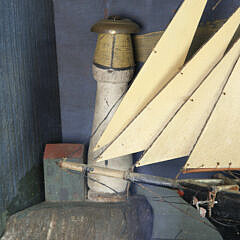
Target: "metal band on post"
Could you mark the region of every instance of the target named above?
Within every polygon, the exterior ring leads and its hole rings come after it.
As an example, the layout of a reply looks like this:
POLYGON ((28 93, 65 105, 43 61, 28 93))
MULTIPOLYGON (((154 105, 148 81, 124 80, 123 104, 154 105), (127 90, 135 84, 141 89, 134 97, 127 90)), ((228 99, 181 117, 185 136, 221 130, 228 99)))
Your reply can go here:
MULTIPOLYGON (((139 31, 139 27, 129 19, 121 19, 118 17, 109 17, 111 18, 101 20, 94 25, 90 30, 98 33, 98 37, 94 57, 92 70, 94 79, 97 81, 97 88, 94 118, 88 156, 88 164, 120 170, 126 170, 130 168, 132 164, 132 156, 129 155, 103 162, 96 162, 96 158, 101 150, 94 152, 92 151, 118 106, 122 98, 128 87, 128 83, 132 78, 134 71, 134 60, 131 36, 130 33, 136 33, 139 31)), ((125 196, 127 182, 120 179, 115 179, 104 176, 97 176, 93 174, 90 174, 91 179, 88 179, 89 192, 88 193, 88 199, 96 201, 116 201, 116 199, 123 200, 125 196), (104 184, 110 187, 110 188, 104 186, 104 184), (111 189, 115 189, 114 193, 111 189)))

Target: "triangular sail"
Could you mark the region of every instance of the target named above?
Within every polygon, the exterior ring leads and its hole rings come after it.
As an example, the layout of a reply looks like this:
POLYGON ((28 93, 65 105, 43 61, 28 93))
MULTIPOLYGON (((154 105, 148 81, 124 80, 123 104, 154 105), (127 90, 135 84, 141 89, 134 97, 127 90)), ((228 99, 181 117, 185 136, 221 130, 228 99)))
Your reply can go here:
POLYGON ((206 4, 207 0, 185 0, 170 23, 163 35, 150 55, 131 86, 104 132, 94 150, 96 150, 111 142, 136 116, 156 95, 161 88, 177 73, 184 63, 190 46, 201 16, 206 4))
POLYGON ((219 99, 207 123, 185 166, 185 171, 191 172, 227 170, 240 170, 240 161, 239 157, 240 145, 240 59, 239 59, 223 91, 223 93, 219 99))
POLYGON ((192 95, 189 99, 177 113, 162 132, 145 152, 136 166, 141 166, 164 161, 189 155, 198 137, 208 118, 228 79, 240 54, 240 39, 224 57, 206 78, 200 86, 192 95))
POLYGON ((184 104, 206 76, 222 57, 227 47, 240 23, 240 7, 229 19, 217 33, 209 40, 187 64, 149 104, 145 108, 126 128, 114 142, 109 145, 106 149, 99 157, 99 161, 113 158, 147 149, 155 138, 162 130, 183 104, 184 104))

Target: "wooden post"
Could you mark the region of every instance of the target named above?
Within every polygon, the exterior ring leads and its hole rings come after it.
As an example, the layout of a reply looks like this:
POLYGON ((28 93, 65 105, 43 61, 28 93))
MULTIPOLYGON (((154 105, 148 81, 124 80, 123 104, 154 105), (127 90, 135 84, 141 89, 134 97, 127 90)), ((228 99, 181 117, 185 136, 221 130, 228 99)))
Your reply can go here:
MULTIPOLYGON (((99 33, 93 63, 93 75, 97 83, 97 88, 94 118, 88 156, 88 163, 103 167, 108 167, 113 169, 126 170, 130 168, 132 164, 132 156, 130 155, 125 156, 96 164, 96 158, 102 150, 93 152, 93 149, 101 136, 122 98, 128 87, 128 83, 132 78, 134 70, 134 59, 131 38, 130 34, 138 32, 139 28, 135 23, 127 19, 121 19, 117 17, 111 17, 108 19, 103 19, 94 25, 91 30, 95 32, 99 33)), ((101 201, 110 201, 121 196, 120 199, 124 198, 127 182, 120 179, 114 179, 103 176, 98 176, 91 174, 88 183, 89 188, 88 197, 90 200, 101 201), (109 188, 97 182, 100 182, 110 187, 109 188), (116 192, 112 191, 113 188, 116 192), (93 179, 97 181, 92 181, 93 179), (116 194, 117 192, 121 194, 116 194)))

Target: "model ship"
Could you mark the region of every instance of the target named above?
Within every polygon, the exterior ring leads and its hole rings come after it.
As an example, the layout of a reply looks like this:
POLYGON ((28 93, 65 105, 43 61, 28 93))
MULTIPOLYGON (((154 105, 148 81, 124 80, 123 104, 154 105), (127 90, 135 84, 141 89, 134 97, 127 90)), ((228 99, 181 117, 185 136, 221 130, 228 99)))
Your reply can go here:
POLYGON ((189 11, 191 1, 186 0, 183 4, 155 47, 122 100, 108 125, 95 146, 95 153, 96 162, 109 161, 115 158, 137 152, 144 151, 133 167, 139 167, 188 156, 188 160, 181 169, 181 173, 198 172, 207 172, 226 171, 236 178, 230 178, 218 174, 215 179, 189 180, 183 180, 171 179, 136 173, 132 171, 124 171, 91 165, 87 165, 65 161, 58 163, 61 167, 77 171, 118 178, 133 182, 139 182, 177 189, 185 200, 197 207, 202 215, 208 216, 212 223, 219 227, 229 225, 236 233, 240 228, 240 214, 239 207, 240 199, 239 186, 240 180, 231 172, 240 170, 239 150, 240 146, 240 130, 239 126, 240 116, 240 40, 235 41, 230 49, 229 45, 240 23, 240 7, 201 49, 183 66, 195 31, 206 3, 206 1, 200 1, 194 2, 200 6, 194 8, 196 12, 189 11), (188 14, 193 18, 190 24, 188 14), (182 34, 182 25, 186 34, 182 34))

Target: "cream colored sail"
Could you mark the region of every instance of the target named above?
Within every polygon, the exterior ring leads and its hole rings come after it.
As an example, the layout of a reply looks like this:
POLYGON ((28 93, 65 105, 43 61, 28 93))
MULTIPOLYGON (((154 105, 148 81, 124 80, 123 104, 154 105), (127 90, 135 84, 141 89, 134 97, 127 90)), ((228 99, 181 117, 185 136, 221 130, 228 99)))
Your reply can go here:
POLYGON ((236 63, 240 54, 240 40, 238 40, 229 52, 224 57, 206 78, 204 81, 172 119, 161 133, 144 153, 142 157, 136 166, 141 166, 164 161, 189 155, 197 139, 221 93, 236 63))
POLYGON ((202 133, 193 150, 184 168, 187 171, 203 171, 226 170, 240 169, 240 160, 239 156, 240 148, 240 59, 239 59, 223 91, 223 93, 219 99, 202 133))
POLYGON ((217 33, 211 38, 185 66, 168 84, 145 108, 125 129, 106 149, 99 157, 99 161, 113 158, 147 149, 155 138, 162 130, 179 109, 187 100, 211 70, 219 61, 222 57, 240 22, 240 7, 229 19, 217 33))
POLYGON ((206 4, 207 0, 185 0, 170 23, 163 35, 150 55, 122 101, 114 115, 97 144, 94 150, 96 150, 113 141, 129 123, 156 95, 171 78, 177 73, 184 63, 190 46, 201 16, 206 4))

